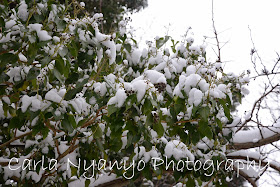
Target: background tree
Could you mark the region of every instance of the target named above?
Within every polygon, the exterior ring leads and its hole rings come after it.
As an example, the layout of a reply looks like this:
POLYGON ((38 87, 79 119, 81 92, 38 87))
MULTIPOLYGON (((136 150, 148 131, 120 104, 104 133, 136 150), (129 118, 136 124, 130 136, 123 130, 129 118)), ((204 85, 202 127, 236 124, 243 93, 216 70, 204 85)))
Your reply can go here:
POLYGON ((104 33, 111 33, 115 32, 118 28, 118 24, 122 19, 123 21, 123 16, 127 11, 130 12, 135 12, 140 10, 148 6, 147 0, 87 0, 83 1, 85 2, 87 6, 85 7, 88 12, 91 13, 102 13, 104 18, 100 25, 100 30, 104 33))

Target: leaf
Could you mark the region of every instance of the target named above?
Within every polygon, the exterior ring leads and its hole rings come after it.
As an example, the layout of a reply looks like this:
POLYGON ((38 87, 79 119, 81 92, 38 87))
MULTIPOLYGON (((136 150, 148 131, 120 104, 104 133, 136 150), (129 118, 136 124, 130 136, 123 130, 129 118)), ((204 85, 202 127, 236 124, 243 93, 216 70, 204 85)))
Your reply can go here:
POLYGON ((76 121, 74 117, 74 115, 70 114, 68 115, 68 119, 73 128, 76 128, 77 126, 76 121))
POLYGON ((4 72, 2 72, 0 76, 0 83, 4 82, 9 80, 9 76, 4 72))
POLYGON ((223 106, 224 112, 226 117, 230 120, 231 118, 230 114, 230 110, 226 104, 226 103, 223 99, 219 99, 220 104, 223 106))
POLYGON ((164 129, 161 123, 162 122, 157 122, 159 123, 155 123, 153 126, 153 129, 157 132, 158 136, 158 137, 162 137, 164 133, 164 129))
POLYGON ((151 113, 152 109, 153 111, 153 106, 151 101, 150 100, 146 98, 143 106, 143 113, 146 115, 150 113, 151 113))
POLYGON ((26 79, 27 80, 32 80, 36 79, 36 78, 39 74, 40 72, 38 68, 32 67, 29 71, 27 76, 26 79))
POLYGON ((146 122, 146 126, 151 126, 153 123, 153 117, 152 113, 150 113, 147 115, 146 122))
POLYGON ((103 134, 102 130, 98 124, 96 126, 92 126, 93 137, 97 138, 101 138, 103 134))
POLYGON ((157 40, 156 41, 156 47, 159 49, 160 48, 169 40, 170 36, 165 36, 164 38, 162 37, 157 40))
POLYGON ((57 69, 53 69, 53 73, 54 75, 60 82, 61 84, 65 83, 63 81, 63 78, 59 71, 57 69))
POLYGON ((223 127, 222 123, 221 122, 217 117, 216 120, 216 121, 220 129, 224 128, 223 127))
POLYGON ((136 94, 133 94, 129 96, 128 97, 125 102, 126 109, 124 110, 127 111, 129 109, 131 109, 132 105, 137 102, 137 99, 136 94))
POLYGON ((96 139, 96 141, 98 148, 102 151, 104 151, 104 148, 102 143, 100 139, 96 139))
POLYGON ((131 48, 132 48, 130 44, 129 43, 125 43, 127 44, 124 44, 124 48, 130 53, 131 52, 131 48))
POLYGON ((210 139, 214 138, 213 137, 213 134, 209 126, 208 127, 208 122, 206 121, 200 120, 198 124, 199 127, 198 128, 199 132, 203 135, 209 138, 210 139))
POLYGON ((11 119, 9 124, 9 128, 13 128, 11 129, 15 128, 19 128, 23 125, 19 117, 17 116, 11 119))
POLYGON ((201 108, 199 111, 199 112, 203 121, 208 121, 208 117, 210 113, 210 108, 208 106, 201 108))
POLYGON ((44 128, 41 129, 41 132, 43 136, 43 138, 44 140, 47 136, 49 132, 49 127, 48 129, 45 125, 44 128))
POLYGON ((64 68, 65 64, 64 66, 64 61, 59 55, 55 60, 55 67, 60 73, 62 76, 64 73, 64 68))
POLYGON ((74 129, 69 119, 67 113, 66 115, 65 113, 64 118, 61 122, 61 125, 64 130, 68 132, 72 133, 74 129))
POLYGON ((0 27, 3 28, 5 27, 5 22, 3 18, 1 16, 0 19, 0 27))
POLYGON ((65 29, 67 24, 66 21, 63 20, 58 18, 59 19, 55 19, 55 22, 57 26, 57 29, 62 30, 64 30, 65 29))
POLYGON ((117 111, 119 109, 117 107, 113 105, 109 105, 107 111, 108 109, 108 116, 109 116, 117 111))
POLYGON ((84 85, 88 82, 88 78, 87 78, 82 81, 77 83, 76 88, 70 90, 69 89, 65 95, 64 99, 68 101, 69 100, 73 99, 76 95, 78 93, 82 91, 84 85))
POLYGON ((68 45, 68 49, 69 49, 71 54, 72 54, 73 57, 77 57, 78 55, 78 48, 74 40, 68 45))
POLYGON ((5 54, 1 54, 0 57, 0 64, 2 67, 7 65, 8 64, 13 64, 17 62, 18 58, 18 56, 11 53, 3 53, 5 54))

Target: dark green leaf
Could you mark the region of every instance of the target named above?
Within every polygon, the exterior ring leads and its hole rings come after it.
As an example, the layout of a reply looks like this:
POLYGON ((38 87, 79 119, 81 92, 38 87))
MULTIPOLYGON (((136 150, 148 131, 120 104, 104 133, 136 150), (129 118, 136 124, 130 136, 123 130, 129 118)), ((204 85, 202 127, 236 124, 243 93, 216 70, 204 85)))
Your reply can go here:
POLYGON ((153 111, 153 106, 151 101, 150 100, 146 98, 143 106, 143 113, 146 115, 150 113, 151 113, 152 109, 153 111))
POLYGON ((26 79, 27 80, 32 80, 36 79, 36 78, 39 74, 40 72, 38 68, 32 67, 29 71, 27 76, 26 79))
POLYGON ((15 116, 17 117, 15 117, 11 119, 9 124, 9 128, 13 128, 11 129, 15 128, 19 128, 23 125, 22 122, 19 117, 15 116))
POLYGON ((164 129, 161 123, 162 122, 157 122, 159 123, 156 123, 153 125, 153 129, 157 132, 158 136, 159 137, 163 136, 164 132, 164 129))
POLYGON ((199 112, 203 121, 208 121, 208 117, 210 113, 210 108, 208 106, 201 108, 199 111, 199 112))
POLYGON ((68 132, 71 132, 69 133, 73 132, 74 129, 69 119, 67 113, 66 115, 65 113, 64 118, 61 123, 62 128, 68 132))
POLYGON ((64 60, 59 56, 58 56, 55 61, 55 67, 60 73, 62 76, 64 73, 64 68, 65 64, 64 66, 64 60))
POLYGON ((124 47, 130 54, 131 50, 131 45, 129 43, 125 43, 127 44, 124 44, 124 47))
POLYGON ((1 16, 0 19, 0 27, 3 28, 5 27, 5 22, 3 18, 1 16))
POLYGON ((5 54, 1 54, 0 57, 0 64, 2 67, 7 65, 8 64, 13 64, 17 62, 18 58, 18 56, 11 53, 3 53, 5 54))
POLYGON ((208 127, 208 122, 201 120, 200 120, 198 124, 199 127, 198 128, 199 132, 203 135, 209 138, 210 139, 214 138, 213 137, 213 134, 209 126, 208 127))

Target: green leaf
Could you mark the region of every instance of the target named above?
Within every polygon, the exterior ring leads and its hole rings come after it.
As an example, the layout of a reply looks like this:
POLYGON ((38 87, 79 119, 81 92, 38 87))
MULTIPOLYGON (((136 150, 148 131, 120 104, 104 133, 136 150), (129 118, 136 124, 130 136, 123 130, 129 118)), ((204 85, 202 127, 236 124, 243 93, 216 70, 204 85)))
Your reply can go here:
POLYGON ((76 95, 78 93, 82 91, 84 85, 88 82, 88 78, 86 79, 85 79, 82 81, 77 83, 76 88, 70 90, 69 89, 65 95, 64 99, 68 101, 69 100, 73 99, 76 95))
POLYGON ((132 48, 130 44, 129 43, 125 43, 127 44, 124 44, 124 48, 130 53, 131 52, 131 48, 132 48))
POLYGON ((59 55, 55 60, 55 67, 60 73, 62 76, 64 73, 64 68, 65 64, 64 66, 64 61, 59 55))
POLYGON ((102 143, 100 139, 96 139, 96 141, 98 148, 102 151, 104 151, 104 148, 102 143))
POLYGON ((124 110, 127 111, 129 109, 131 109, 132 105, 137 102, 137 99, 136 94, 133 94, 129 96, 128 97, 125 102, 126 109, 124 110))
POLYGON ((74 115, 70 114, 68 115, 68 119, 73 128, 76 128, 77 126, 76 121, 74 117, 74 115))
POLYGON ((107 111, 108 109, 108 116, 109 116, 117 111, 119 109, 117 107, 113 105, 109 105, 107 111))
POLYGON ((224 128, 223 127, 222 123, 221 122, 217 117, 216 120, 216 121, 220 129, 224 128))
POLYGON ((72 133, 74 129, 70 120, 69 119, 68 115, 66 114, 65 113, 64 118, 61 122, 61 125, 64 130, 68 132, 72 133))
POLYGON ((206 121, 200 120, 198 124, 199 128, 198 126, 198 131, 203 135, 209 138, 210 139, 214 138, 213 137, 213 134, 209 126, 208 127, 208 122, 206 121))
POLYGON ((23 125, 19 117, 17 116, 11 119, 9 124, 9 128, 13 128, 11 129, 15 128, 19 128, 23 125))
POLYGON ((55 19, 55 22, 57 26, 57 29, 62 30, 64 30, 65 29, 67 24, 66 21, 63 20, 58 18, 59 19, 55 19))
POLYGON ((2 67, 7 65, 8 64, 13 64, 17 62, 18 58, 18 56, 11 53, 3 53, 5 54, 1 54, 0 57, 0 64, 2 67))
POLYGON ((210 113, 210 108, 208 106, 201 108, 199 111, 199 112, 203 121, 208 121, 208 117, 210 113))
POLYGON ((153 129, 157 132, 158 136, 158 137, 162 137, 164 133, 164 129, 161 123, 162 122, 157 122, 159 123, 155 123, 153 126, 153 129))
POLYGON ((160 48, 169 40, 170 36, 165 36, 164 38, 162 37, 157 40, 156 41, 156 47, 159 49, 160 48))
POLYGON ((226 103, 223 99, 219 99, 220 104, 223 106, 224 112, 226 117, 230 120, 231 118, 230 114, 230 110, 226 103))
POLYGON ((69 44, 68 49, 69 49, 71 54, 72 54, 73 57, 77 57, 78 55, 78 51, 79 51, 77 46, 74 40, 69 44))
POLYGON ((0 27, 3 28, 5 27, 5 22, 3 18, 1 16, 0 19, 0 27))
POLYGON ((143 113, 146 115, 150 113, 151 113, 152 109, 153 111, 153 106, 151 101, 147 98, 146 97, 143 107, 143 113))
POLYGON ((152 113, 148 113, 150 114, 147 114, 146 122, 146 126, 151 126, 153 123, 153 117, 152 113))
POLYGON ((54 75, 60 82, 61 84, 65 83, 63 81, 63 78, 59 71, 57 69, 53 69, 53 73, 54 75))
POLYGON ((40 72, 38 68, 32 67, 29 71, 27 76, 26 79, 27 80, 35 80, 37 76, 38 76, 40 72))
POLYGON ((103 134, 102 130, 98 124, 96 126, 92 126, 93 137, 97 138, 101 138, 103 134))
POLYGON ((49 127, 48 129, 45 125, 44 128, 41 129, 41 132, 43 136, 43 140, 44 139, 48 136, 49 131, 49 127))
POLYGON ((4 72, 2 72, 0 76, 0 83, 4 82, 9 80, 9 76, 4 72))

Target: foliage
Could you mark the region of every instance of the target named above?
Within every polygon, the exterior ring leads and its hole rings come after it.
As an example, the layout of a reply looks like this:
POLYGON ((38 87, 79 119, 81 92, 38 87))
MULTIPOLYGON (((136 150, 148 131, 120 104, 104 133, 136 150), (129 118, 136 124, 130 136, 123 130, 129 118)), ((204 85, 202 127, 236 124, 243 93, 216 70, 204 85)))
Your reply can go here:
POLYGON ((86 10, 91 13, 102 13, 105 19, 101 23, 100 28, 103 33, 111 33, 116 31, 118 27, 118 24, 123 18, 124 13, 127 11, 131 12, 138 11, 142 8, 145 8, 147 5, 147 0, 85 0, 86 5, 86 10))
POLYGON ((189 38, 185 44, 173 41, 172 52, 162 46, 172 37, 157 37, 155 42, 150 42, 145 50, 137 48, 137 42, 126 34, 124 22, 120 22, 121 30, 111 35, 105 35, 99 32, 98 25, 103 15, 97 14, 90 16, 83 13, 83 4, 73 1, 68 4, 59 4, 53 0, 22 1, 11 11, 7 0, 1 5, 0 24, 1 29, 0 40, 0 120, 1 159, 0 178, 1 183, 16 182, 18 186, 65 184, 72 182, 80 182, 86 185, 93 184, 101 178, 122 177, 132 182, 144 178, 151 180, 153 175, 159 178, 172 171, 175 180, 191 186, 204 184, 210 181, 216 186, 225 185, 225 179, 232 173, 222 169, 194 170, 193 164, 179 171, 167 170, 163 165, 153 168, 153 158, 160 158, 177 163, 181 161, 200 161, 204 163, 209 159, 216 161, 222 161, 226 159, 225 151, 233 132, 227 126, 239 120, 230 112, 234 97, 240 97, 245 89, 243 85, 248 82, 244 75, 224 74, 220 63, 210 63, 206 61, 205 46, 192 46, 193 39, 189 38), (93 170, 86 170, 92 161, 101 159, 127 164, 126 169, 99 165, 93 170), (144 164, 141 160, 145 161, 145 167, 140 171, 130 166, 133 161, 144 164), (25 159, 33 160, 32 163, 25 161, 25 165, 16 170, 12 170, 8 167, 16 168, 23 163, 25 159), (66 167, 69 160, 76 165, 80 162, 81 167, 66 167), (91 181, 84 179, 92 175, 91 181), (33 161, 39 162, 36 168, 33 161))

